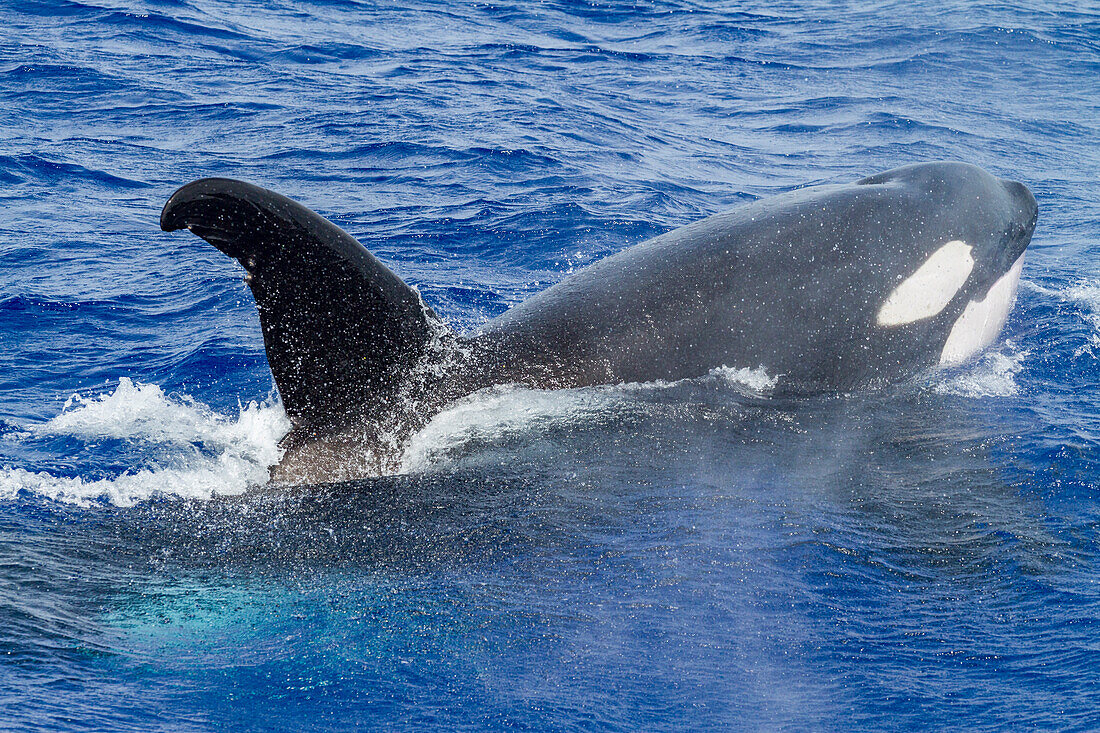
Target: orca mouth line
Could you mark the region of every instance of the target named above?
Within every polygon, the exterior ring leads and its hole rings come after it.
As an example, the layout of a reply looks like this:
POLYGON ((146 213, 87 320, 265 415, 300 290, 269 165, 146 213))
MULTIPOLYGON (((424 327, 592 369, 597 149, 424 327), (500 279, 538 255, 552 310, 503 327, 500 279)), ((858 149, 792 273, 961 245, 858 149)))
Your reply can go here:
POLYGON ((1019 258, 1030 244, 1038 219, 1039 209, 1038 202, 1028 187, 1016 181, 1005 180, 1004 184, 1014 198, 1024 216, 1011 222, 1006 233, 1007 243, 1006 249, 1010 254, 1008 258, 1011 262, 1006 272, 1014 267, 1019 258))
POLYGON ((1037 211, 1026 224, 1012 223, 1005 236, 1004 249, 1006 255, 1004 259, 1008 264, 1003 271, 1008 272, 1024 254, 1031 242, 1037 218, 1037 211))

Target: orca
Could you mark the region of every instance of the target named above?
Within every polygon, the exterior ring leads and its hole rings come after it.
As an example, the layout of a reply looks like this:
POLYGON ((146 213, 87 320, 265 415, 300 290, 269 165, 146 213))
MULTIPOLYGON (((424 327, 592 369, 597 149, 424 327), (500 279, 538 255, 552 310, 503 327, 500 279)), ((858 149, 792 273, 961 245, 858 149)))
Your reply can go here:
POLYGON ((1038 206, 1028 188, 963 162, 912 164, 845 184, 808 186, 743 205, 652 238, 587 266, 465 335, 452 332, 418 294, 350 235, 294 200, 249 183, 221 178, 199 179, 177 190, 162 209, 162 230, 188 229, 240 263, 256 303, 269 364, 291 426, 284 466, 298 461, 311 469, 273 471, 285 481, 381 471, 399 458, 402 444, 448 403, 486 387, 508 383, 543 389, 695 378, 721 367, 763 369, 784 393, 843 391, 896 383, 932 367, 963 363, 996 340, 1013 305, 1024 254, 1035 228, 1038 206), (377 465, 348 467, 353 455, 370 455, 377 465))

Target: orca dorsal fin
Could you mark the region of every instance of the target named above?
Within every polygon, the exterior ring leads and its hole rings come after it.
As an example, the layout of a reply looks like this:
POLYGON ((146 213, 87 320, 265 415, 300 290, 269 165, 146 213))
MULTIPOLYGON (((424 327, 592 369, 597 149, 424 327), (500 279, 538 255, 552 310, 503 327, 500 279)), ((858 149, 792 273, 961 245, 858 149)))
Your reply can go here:
POLYGON ((209 178, 191 182, 174 193, 162 211, 160 225, 165 232, 186 228, 242 264, 258 308, 269 365, 295 433, 302 438, 351 425, 382 407, 385 401, 399 398, 404 381, 445 327, 418 294, 346 232, 314 212, 288 198, 252 184, 229 179, 209 178))

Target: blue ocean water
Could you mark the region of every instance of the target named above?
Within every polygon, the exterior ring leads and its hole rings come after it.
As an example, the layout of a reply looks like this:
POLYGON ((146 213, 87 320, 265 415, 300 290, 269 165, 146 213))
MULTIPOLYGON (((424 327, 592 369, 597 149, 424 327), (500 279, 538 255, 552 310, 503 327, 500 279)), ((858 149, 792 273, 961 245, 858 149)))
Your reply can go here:
POLYGON ((0 694, 0 728, 18 730, 769 730, 1100 729, 1100 407, 1100 9, 1094 3, 861 2, 610 2, 446 3, 12 0, 0 6, 0 694), (159 208, 178 185, 208 174, 247 179, 299 199, 355 234, 457 328, 472 327, 585 264, 663 231, 752 199, 810 183, 843 182, 910 162, 959 158, 1031 186, 1041 214, 1005 340, 975 363, 890 390, 796 400, 760 397, 752 375, 716 374, 699 381, 549 392, 497 389, 456 404, 411 441, 398 474, 318 487, 260 490, 287 424, 272 387, 254 306, 236 265, 196 237, 158 231, 159 208))

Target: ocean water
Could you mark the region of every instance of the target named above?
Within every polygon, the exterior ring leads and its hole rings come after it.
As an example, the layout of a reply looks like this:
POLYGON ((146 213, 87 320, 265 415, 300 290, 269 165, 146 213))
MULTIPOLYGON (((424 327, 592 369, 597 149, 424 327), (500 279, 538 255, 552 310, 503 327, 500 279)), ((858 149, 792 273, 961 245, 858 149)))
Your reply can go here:
POLYGON ((1100 21, 1096 3, 862 2, 431 2, 156 0, 11 0, 0 5, 0 681, 0 730, 357 730, 1090 730, 1100 728, 1100 21), (296 489, 261 488, 288 424, 273 389, 253 304, 237 265, 194 236, 159 232, 158 211, 176 186, 205 175, 244 178, 294 197, 346 228, 409 282, 457 329, 471 328, 587 263, 702 216, 808 183, 843 182, 906 163, 958 158, 1030 185, 1040 204, 1039 222, 1004 339, 975 363, 886 390, 789 400, 767 396, 767 374, 718 370, 702 380, 545 392, 500 388, 461 400, 410 441, 398 474, 296 489))

